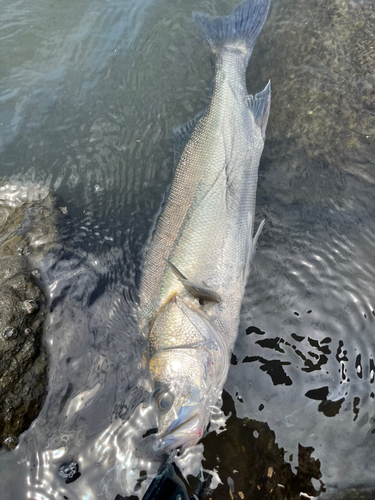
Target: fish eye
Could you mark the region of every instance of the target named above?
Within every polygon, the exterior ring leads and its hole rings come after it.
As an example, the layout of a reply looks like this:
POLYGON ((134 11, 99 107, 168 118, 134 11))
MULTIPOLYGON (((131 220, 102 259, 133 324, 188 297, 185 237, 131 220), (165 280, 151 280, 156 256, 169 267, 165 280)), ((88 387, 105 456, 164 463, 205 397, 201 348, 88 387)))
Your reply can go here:
POLYGON ((174 397, 172 393, 170 391, 159 388, 154 391, 153 396, 156 402, 158 409, 161 413, 165 413, 169 411, 173 405, 174 401, 174 397))

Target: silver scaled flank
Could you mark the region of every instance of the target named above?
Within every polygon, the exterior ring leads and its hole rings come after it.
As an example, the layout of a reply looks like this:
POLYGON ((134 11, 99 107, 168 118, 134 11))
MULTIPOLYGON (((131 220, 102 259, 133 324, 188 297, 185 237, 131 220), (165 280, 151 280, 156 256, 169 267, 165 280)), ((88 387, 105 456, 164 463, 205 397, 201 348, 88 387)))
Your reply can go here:
POLYGON ((178 159, 173 181, 164 206, 146 248, 141 279, 139 329, 149 340, 149 368, 155 383, 155 390, 152 400, 159 411, 158 446, 164 450, 190 446, 198 442, 210 419, 210 412, 220 397, 228 372, 230 355, 238 332, 240 309, 255 247, 263 222, 254 237, 254 220, 259 161, 263 149, 270 104, 270 83, 259 93, 254 96, 247 94, 245 73, 254 45, 267 16, 270 0, 248 0, 237 7, 229 16, 213 17, 197 13, 193 14, 196 27, 209 45, 214 68, 214 76, 211 99, 207 108, 188 124, 174 130, 176 155, 178 159))

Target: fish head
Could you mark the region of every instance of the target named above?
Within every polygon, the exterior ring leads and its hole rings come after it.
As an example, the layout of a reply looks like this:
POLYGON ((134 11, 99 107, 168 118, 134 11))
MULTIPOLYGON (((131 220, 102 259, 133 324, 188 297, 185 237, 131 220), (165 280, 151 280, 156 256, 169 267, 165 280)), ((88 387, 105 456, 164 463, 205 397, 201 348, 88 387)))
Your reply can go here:
POLYGON ((158 427, 159 447, 165 451, 181 447, 185 448, 193 445, 199 441, 210 419, 211 409, 219 399, 229 366, 229 357, 227 348, 218 331, 206 316, 198 309, 187 304, 181 299, 177 298, 163 309, 156 319, 150 334, 150 370, 155 382, 156 389, 152 395, 152 401, 158 413, 158 427))
POLYGON ((186 447, 193 445, 201 438, 207 419, 207 401, 210 397, 198 361, 193 358, 194 352, 177 351, 173 352, 162 352, 152 358, 151 371, 158 376, 155 380, 156 389, 152 395, 152 401, 156 408, 158 416, 158 434, 161 440, 160 444, 161 448, 175 449, 181 446, 186 447))

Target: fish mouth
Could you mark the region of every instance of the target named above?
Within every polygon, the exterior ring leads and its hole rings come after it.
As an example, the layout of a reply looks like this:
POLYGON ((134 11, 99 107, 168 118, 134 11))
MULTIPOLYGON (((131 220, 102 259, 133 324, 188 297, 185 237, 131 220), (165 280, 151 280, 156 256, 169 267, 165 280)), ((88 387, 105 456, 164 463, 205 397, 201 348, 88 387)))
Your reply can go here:
POLYGON ((202 436, 203 430, 202 420, 200 416, 195 413, 190 418, 179 423, 178 420, 172 423, 168 430, 160 435, 159 448, 168 451, 181 447, 186 448, 197 443, 202 436))

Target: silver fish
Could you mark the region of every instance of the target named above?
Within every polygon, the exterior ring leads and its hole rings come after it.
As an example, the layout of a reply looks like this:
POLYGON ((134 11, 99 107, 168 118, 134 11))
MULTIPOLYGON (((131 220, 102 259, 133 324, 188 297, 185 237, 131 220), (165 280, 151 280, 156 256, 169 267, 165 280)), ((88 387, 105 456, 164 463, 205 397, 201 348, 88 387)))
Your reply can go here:
POLYGON ((270 82, 261 93, 254 96, 247 94, 245 73, 254 45, 268 14, 270 0, 248 0, 236 8, 229 16, 213 17, 198 13, 193 14, 196 26, 210 46, 214 69, 212 96, 208 107, 191 122, 174 130, 176 153, 181 153, 170 190, 145 253, 141 282, 139 328, 149 339, 149 366, 156 388, 152 398, 159 412, 158 436, 162 449, 173 449, 180 446, 186 447, 195 444, 202 435, 210 419, 210 412, 220 397, 228 372, 230 355, 238 332, 240 309, 255 247, 263 222, 254 237, 254 220, 259 161, 263 149, 270 105, 270 82))

